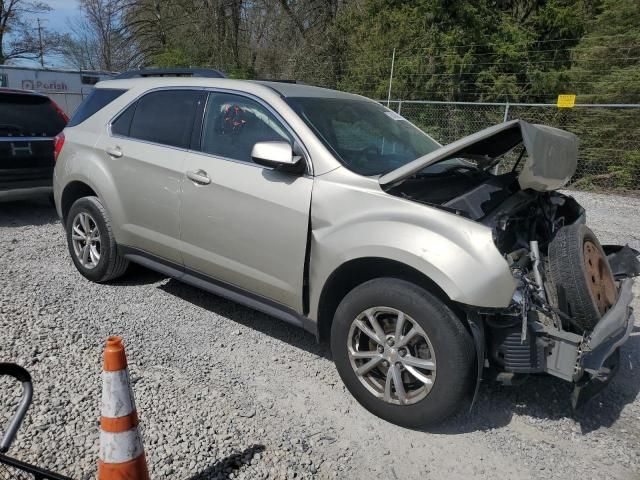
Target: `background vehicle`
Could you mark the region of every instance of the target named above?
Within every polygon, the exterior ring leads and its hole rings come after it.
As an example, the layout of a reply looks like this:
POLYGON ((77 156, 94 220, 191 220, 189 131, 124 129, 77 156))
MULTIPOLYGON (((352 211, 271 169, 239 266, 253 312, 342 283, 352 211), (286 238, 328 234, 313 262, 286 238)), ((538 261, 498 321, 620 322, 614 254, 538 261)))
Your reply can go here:
POLYGON ((203 78, 126 79, 101 83, 71 121, 55 171, 55 204, 65 225, 71 257, 81 274, 94 281, 104 282, 123 274, 132 260, 196 286, 246 304, 304 328, 331 342, 333 357, 343 381, 358 401, 373 413, 396 424, 414 426, 441 421, 460 408, 484 374, 485 360, 507 381, 520 374, 546 372, 577 384, 576 406, 596 382, 602 387, 612 376, 618 347, 627 340, 633 320, 630 309, 632 277, 640 271, 635 252, 622 248, 603 249, 584 224, 584 211, 572 198, 553 191, 566 183, 576 168, 577 139, 561 130, 514 121, 497 125, 443 147, 395 113, 377 103, 354 95, 302 85, 203 78), (496 164, 512 153, 520 154, 506 173, 494 174, 496 164))
POLYGON ((54 137, 63 130, 68 120, 66 114, 47 96, 33 92, 0 88, 0 197, 31 195, 35 193, 51 193, 54 162, 54 137))
POLYGON ((99 81, 108 79, 113 77, 115 73, 102 71, 57 69, 9 65, 0 65, 0 87, 33 91, 44 94, 56 102, 67 115, 71 115, 89 93, 93 90, 93 86, 99 81))

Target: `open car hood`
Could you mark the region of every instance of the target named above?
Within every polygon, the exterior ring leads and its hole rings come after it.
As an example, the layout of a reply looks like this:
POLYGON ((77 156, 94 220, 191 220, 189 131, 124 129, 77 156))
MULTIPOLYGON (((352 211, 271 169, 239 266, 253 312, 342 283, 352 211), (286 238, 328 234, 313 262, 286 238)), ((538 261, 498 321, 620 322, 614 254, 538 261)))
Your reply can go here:
POLYGON ((563 130, 543 125, 531 124, 521 120, 514 120, 495 125, 460 139, 442 147, 380 177, 379 182, 381 186, 395 186, 430 165, 452 158, 466 158, 476 161, 481 168, 490 165, 495 159, 523 142, 527 157, 518 179, 521 188, 542 191, 554 190, 563 187, 568 182, 575 172, 577 164, 577 154, 578 140, 575 135, 563 130))

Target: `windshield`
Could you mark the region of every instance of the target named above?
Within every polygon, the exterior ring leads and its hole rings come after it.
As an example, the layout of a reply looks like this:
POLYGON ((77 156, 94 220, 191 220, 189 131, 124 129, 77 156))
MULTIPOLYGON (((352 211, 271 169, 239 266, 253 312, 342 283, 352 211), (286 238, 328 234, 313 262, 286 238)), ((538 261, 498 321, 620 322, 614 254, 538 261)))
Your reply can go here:
POLYGON ((372 176, 387 173, 441 147, 437 142, 399 115, 378 103, 366 100, 312 97, 290 97, 285 100, 316 133, 323 142, 347 168, 361 175, 372 176))

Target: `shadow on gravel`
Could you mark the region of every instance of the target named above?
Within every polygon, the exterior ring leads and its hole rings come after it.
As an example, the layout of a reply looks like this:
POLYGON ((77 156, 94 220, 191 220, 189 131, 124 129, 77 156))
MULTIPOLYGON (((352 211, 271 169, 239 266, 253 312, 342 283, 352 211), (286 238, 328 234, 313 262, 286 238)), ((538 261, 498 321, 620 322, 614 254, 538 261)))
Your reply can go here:
POLYGON ((188 478, 188 480, 225 480, 230 478, 230 474, 235 472, 243 466, 250 464, 255 455, 264 451, 265 449, 264 445, 254 445, 247 448, 242 452, 233 454, 225 458, 218 461, 204 470, 188 478))
POLYGON ((507 426, 511 421, 514 414, 527 417, 531 423, 546 420, 559 420, 570 418, 579 423, 582 435, 606 427, 610 427, 618 420, 624 407, 634 401, 640 391, 640 337, 635 333, 622 348, 620 370, 610 384, 597 396, 577 411, 573 411, 570 402, 570 397, 573 387, 569 383, 547 375, 532 376, 521 386, 507 387, 494 383, 488 383, 481 386, 475 406, 471 412, 465 411, 443 424, 425 431, 431 433, 456 434, 488 430, 507 426))
POLYGON ((147 285, 155 283, 168 278, 167 276, 138 264, 134 263, 130 263, 125 275, 109 282, 109 286, 125 286, 123 287, 132 286, 147 285))
POLYGON ((249 308, 215 295, 172 279, 158 287, 168 293, 237 323, 255 330, 327 359, 331 359, 330 351, 327 345, 319 344, 313 335, 301 329, 249 308))
POLYGON ((4 200, 0 201, 0 227, 21 227, 29 225, 37 226, 58 223, 59 219, 54 207, 47 197, 38 196, 31 199, 16 201, 8 201, 4 200))

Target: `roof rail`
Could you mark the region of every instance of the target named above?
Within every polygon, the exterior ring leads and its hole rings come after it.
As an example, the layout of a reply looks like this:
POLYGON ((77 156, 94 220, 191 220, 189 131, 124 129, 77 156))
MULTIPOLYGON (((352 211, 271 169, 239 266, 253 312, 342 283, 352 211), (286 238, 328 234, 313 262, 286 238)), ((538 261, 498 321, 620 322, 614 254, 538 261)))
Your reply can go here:
POLYGON ((127 79, 139 77, 195 77, 218 78, 227 78, 225 74, 218 70, 199 68, 145 68, 147 69, 129 70, 118 75, 113 79, 127 79))
POLYGON ((260 79, 256 79, 256 81, 261 82, 267 82, 284 83, 291 84, 308 85, 308 84, 304 82, 299 80, 289 79, 274 79, 258 78, 260 79))

